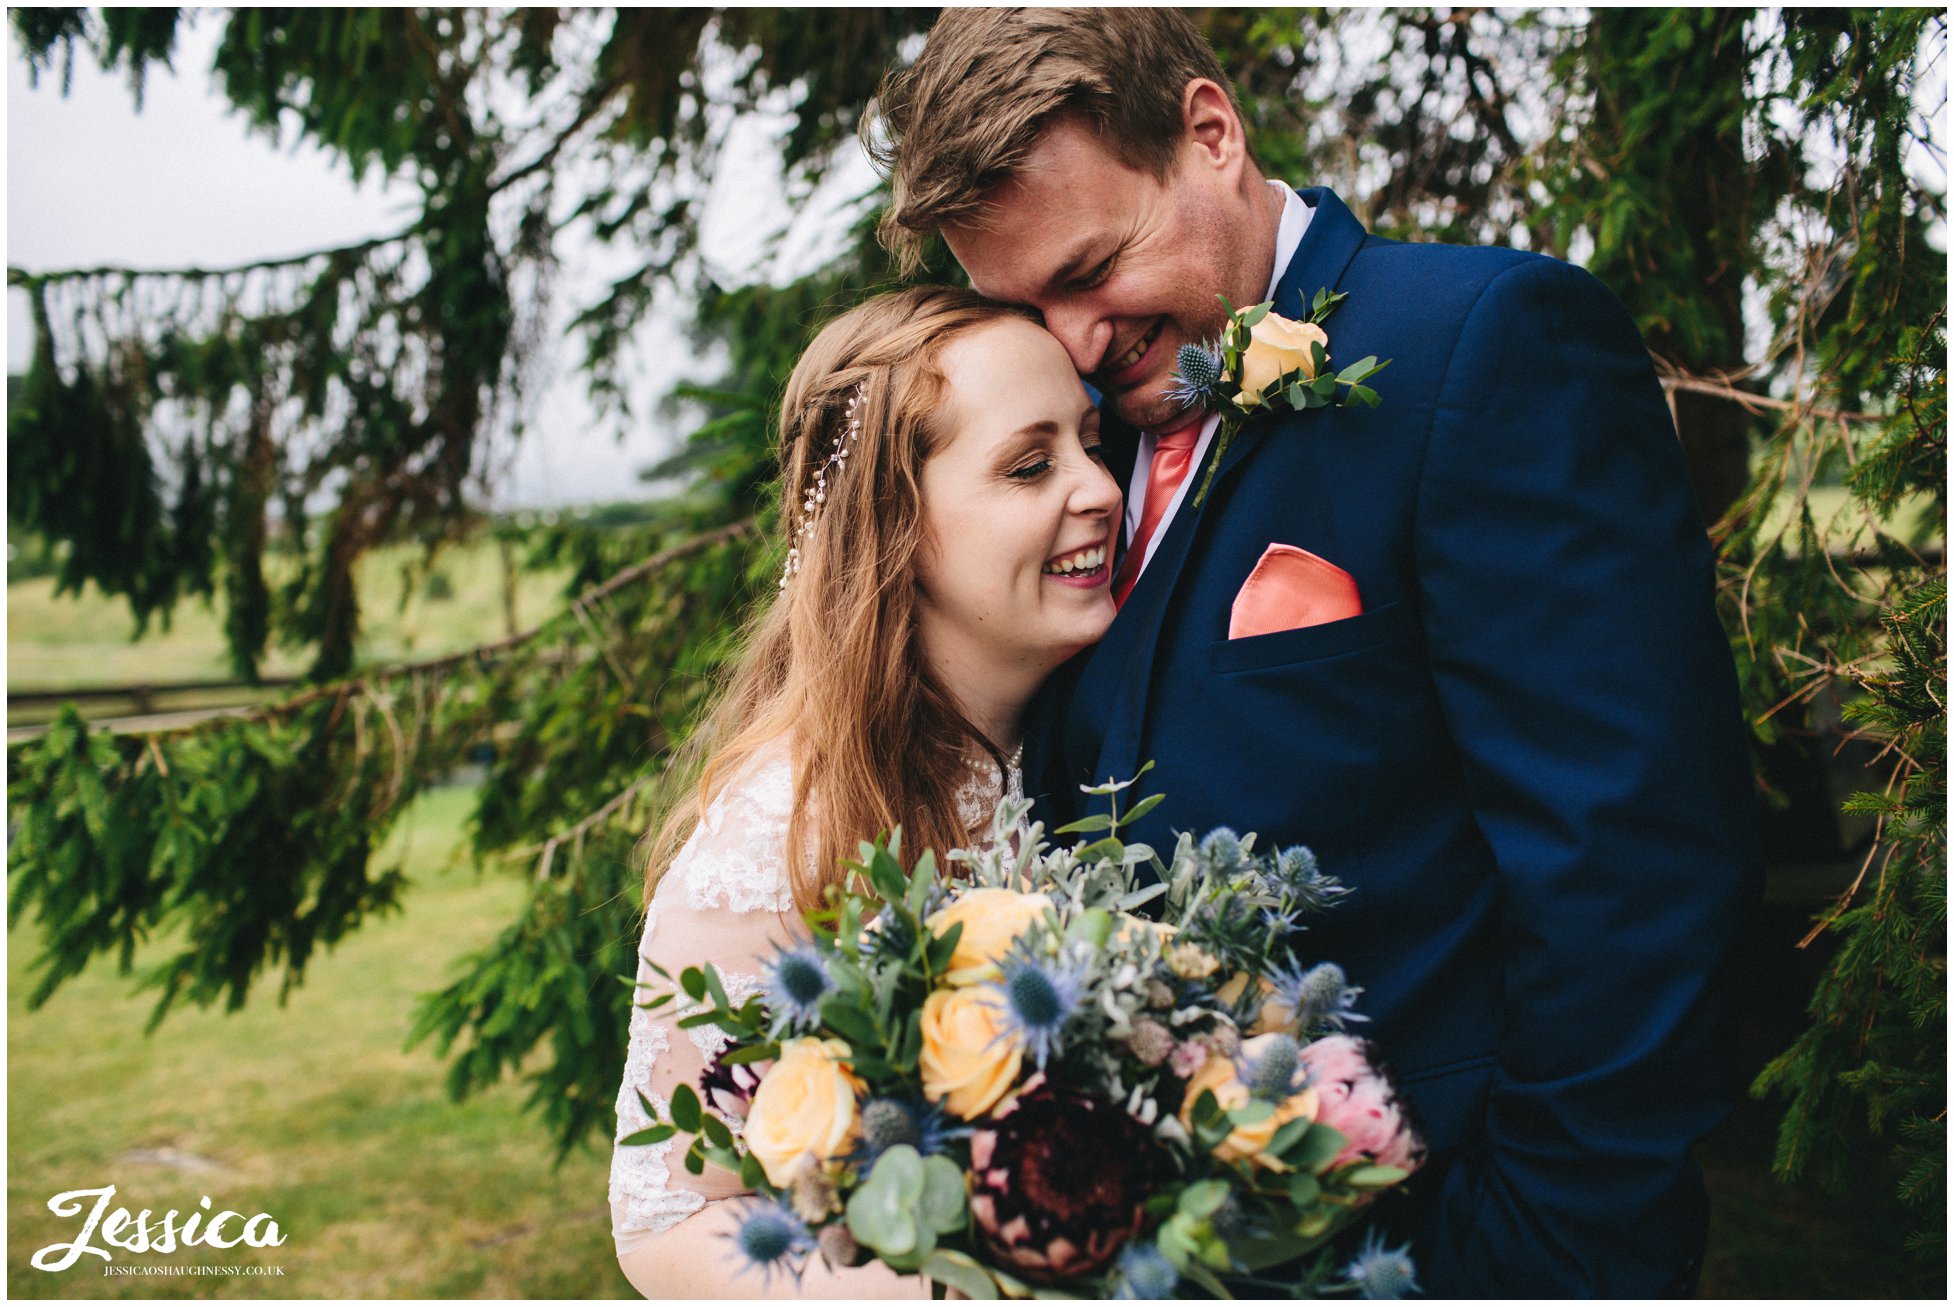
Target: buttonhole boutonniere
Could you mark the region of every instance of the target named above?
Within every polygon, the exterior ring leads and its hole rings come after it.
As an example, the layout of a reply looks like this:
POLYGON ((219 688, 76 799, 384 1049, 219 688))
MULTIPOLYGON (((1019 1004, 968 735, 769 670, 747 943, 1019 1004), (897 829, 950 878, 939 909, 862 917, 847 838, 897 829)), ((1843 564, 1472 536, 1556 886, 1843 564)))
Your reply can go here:
POLYGON ((1185 405, 1220 411, 1222 415, 1213 453, 1193 502, 1197 509, 1204 500, 1215 472, 1240 424, 1259 411, 1299 411, 1358 403, 1374 409, 1380 402, 1377 392, 1363 383, 1390 363, 1369 355, 1336 372, 1330 369, 1329 336, 1322 324, 1347 296, 1320 288, 1312 301, 1309 321, 1299 322, 1271 312, 1272 300, 1236 311, 1224 296, 1217 297, 1229 312, 1229 319, 1215 342, 1183 344, 1178 351, 1176 373, 1167 397, 1185 405))

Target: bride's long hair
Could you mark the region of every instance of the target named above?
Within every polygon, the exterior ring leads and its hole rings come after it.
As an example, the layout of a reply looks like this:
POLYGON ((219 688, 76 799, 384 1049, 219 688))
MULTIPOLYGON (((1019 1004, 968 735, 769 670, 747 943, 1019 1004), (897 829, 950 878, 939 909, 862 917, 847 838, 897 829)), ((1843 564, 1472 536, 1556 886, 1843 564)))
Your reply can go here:
POLYGON ((727 686, 688 747, 705 760, 697 790, 676 806, 662 827, 647 868, 646 898, 712 801, 760 752, 777 741, 791 741, 795 792, 786 843, 794 901, 803 912, 820 904, 861 841, 901 826, 903 861, 970 842, 959 813, 958 792, 971 778, 971 760, 987 756, 1003 771, 1004 760, 961 711, 926 663, 918 636, 915 561, 926 540, 920 480, 923 464, 951 434, 939 421, 948 384, 937 363, 943 346, 965 332, 1000 319, 1033 315, 954 287, 918 287, 875 297, 830 322, 802 355, 787 385, 780 417, 781 534, 798 553, 798 570, 750 622, 727 686), (860 423, 842 466, 826 466, 813 528, 795 539, 803 505, 848 427, 851 397, 860 423))

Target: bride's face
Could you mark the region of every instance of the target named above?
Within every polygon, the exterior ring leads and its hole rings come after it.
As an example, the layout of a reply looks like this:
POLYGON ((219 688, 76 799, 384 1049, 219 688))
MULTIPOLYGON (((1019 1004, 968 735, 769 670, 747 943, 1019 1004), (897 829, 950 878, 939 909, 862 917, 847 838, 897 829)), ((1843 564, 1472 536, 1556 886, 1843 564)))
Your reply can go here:
POLYGON ((938 362, 950 386, 944 415, 950 436, 925 463, 920 477, 926 538, 916 566, 921 594, 919 624, 926 654, 952 688, 1008 693, 1028 680, 1031 685, 1102 635, 1115 614, 1108 583, 1121 497, 1098 455, 1098 417, 1059 342, 1030 321, 1006 319, 977 328, 946 344, 938 362))

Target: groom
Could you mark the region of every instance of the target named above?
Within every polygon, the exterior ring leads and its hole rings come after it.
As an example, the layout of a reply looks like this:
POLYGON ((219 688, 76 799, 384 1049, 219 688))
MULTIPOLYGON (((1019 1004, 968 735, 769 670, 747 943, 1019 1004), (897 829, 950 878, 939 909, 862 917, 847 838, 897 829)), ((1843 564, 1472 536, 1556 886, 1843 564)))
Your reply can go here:
POLYGON ((1302 939, 1307 958, 1337 960, 1366 991, 1360 1006, 1425 1130, 1434 1157, 1384 1224, 1411 1243, 1425 1291, 1436 1296, 1687 1295, 1698 1277, 1707 1203, 1689 1148, 1727 1112, 1728 997, 1735 928, 1754 885, 1750 782, 1729 648, 1712 609, 1712 560, 1664 402, 1635 327, 1611 294, 1581 269, 1513 250, 1396 243, 1368 235, 1333 193, 1267 182, 1254 164, 1226 78, 1199 33, 1175 10, 949 10, 882 102, 894 199, 883 236, 911 266, 939 231, 981 292, 1036 308, 1105 403, 1110 467, 1128 493, 1116 622, 1056 690, 1026 768, 1048 818, 1071 817, 1080 782, 1127 778, 1154 759, 1145 787, 1167 796, 1135 833, 1158 848, 1221 824, 1258 832, 1266 848, 1306 842, 1355 891, 1302 939), (1220 458, 1204 502, 1193 503, 1217 425, 1164 399, 1180 344, 1214 337, 1223 320, 1216 293, 1299 320, 1319 288, 1348 295, 1326 324, 1333 367, 1370 354, 1394 360, 1372 383, 1383 403, 1252 419, 1220 458))

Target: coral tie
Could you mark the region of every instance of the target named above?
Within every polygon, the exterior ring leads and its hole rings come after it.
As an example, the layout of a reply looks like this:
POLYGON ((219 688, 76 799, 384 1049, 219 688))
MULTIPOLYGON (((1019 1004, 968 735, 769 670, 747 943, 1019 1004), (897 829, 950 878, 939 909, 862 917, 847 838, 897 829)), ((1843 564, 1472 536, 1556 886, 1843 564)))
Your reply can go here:
POLYGON ((1148 546, 1190 469, 1205 418, 1197 415, 1192 421, 1176 429, 1158 434, 1150 465, 1141 519, 1116 577, 1112 593, 1117 605, 1123 605, 1142 571, 1148 546))

